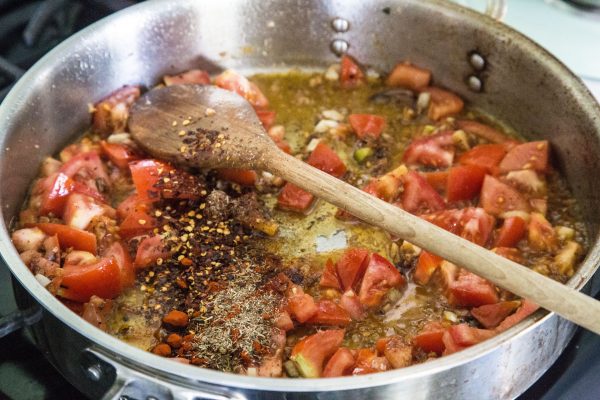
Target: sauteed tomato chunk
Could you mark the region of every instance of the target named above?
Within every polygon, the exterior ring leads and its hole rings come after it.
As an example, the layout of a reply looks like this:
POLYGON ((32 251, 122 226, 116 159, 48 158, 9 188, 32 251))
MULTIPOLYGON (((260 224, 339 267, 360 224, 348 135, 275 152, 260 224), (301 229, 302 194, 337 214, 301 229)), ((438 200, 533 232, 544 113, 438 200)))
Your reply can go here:
MULTIPOLYGON (((406 367, 464 349, 502 332, 533 313, 538 307, 427 251, 367 225, 309 193, 266 172, 238 169, 208 171, 188 170, 151 158, 137 147, 127 132, 127 116, 143 88, 124 86, 94 105, 91 129, 81 139, 45 160, 13 234, 13 243, 38 281, 87 321, 129 343, 179 362, 250 375, 318 378, 366 374, 406 367)), ((384 77, 345 55, 339 63, 318 74, 294 72, 246 77, 230 69, 212 78, 202 69, 164 77, 163 84, 213 84, 240 94, 252 104, 269 135, 280 148, 313 166, 470 241, 563 282, 571 276, 586 248, 586 237, 573 198, 550 162, 550 142, 527 141, 467 107, 457 93, 432 85, 432 72, 404 61, 384 77)), ((185 133, 185 117, 171 122, 185 133)))

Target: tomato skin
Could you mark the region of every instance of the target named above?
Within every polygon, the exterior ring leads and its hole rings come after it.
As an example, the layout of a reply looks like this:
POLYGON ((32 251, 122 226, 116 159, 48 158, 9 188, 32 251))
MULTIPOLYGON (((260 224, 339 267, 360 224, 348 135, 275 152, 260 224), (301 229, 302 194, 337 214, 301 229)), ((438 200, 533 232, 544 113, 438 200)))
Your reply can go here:
POLYGON ((293 184, 288 182, 284 186, 279 195, 277 203, 279 207, 293 211, 304 212, 310 207, 314 198, 312 194, 300 188, 293 184))
POLYGON ((104 299, 111 299, 117 297, 121 291, 121 273, 116 261, 113 257, 100 259, 96 264, 81 266, 64 265, 63 269, 63 274, 59 291, 59 295, 65 298, 83 303, 89 301, 91 296, 95 295, 104 299))
POLYGON ((469 240, 478 245, 483 246, 487 243, 495 224, 495 218, 487 213, 482 208, 469 207, 462 209, 453 209, 440 211, 433 213, 421 215, 422 218, 450 232, 469 240))
POLYGON ((64 174, 59 172, 44 179, 41 183, 44 187, 42 197, 42 203, 39 211, 41 215, 48 215, 50 212, 57 216, 61 217, 69 195, 75 189, 74 181, 64 174))
POLYGON ((494 247, 515 247, 520 240, 524 238, 527 230, 527 225, 524 219, 517 216, 513 216, 505 219, 502 226, 499 230, 496 238, 494 243, 494 247))
POLYGON ((206 71, 197 69, 193 69, 174 75, 166 75, 162 78, 166 86, 181 84, 198 84, 205 85, 210 84, 210 76, 206 71))
POLYGON ((404 190, 402 197, 402 208, 411 213, 415 214, 425 212, 431 212, 446 209, 446 204, 444 200, 427 182, 420 174, 414 171, 411 171, 403 176, 404 190))
POLYGON ((381 116, 370 114, 351 114, 348 118, 349 122, 358 138, 363 139, 371 138, 378 139, 386 125, 385 119, 381 116))
POLYGON ((340 330, 327 330, 318 332, 299 341, 293 348, 290 358, 295 361, 299 371, 302 376, 308 378, 316 378, 322 376, 324 360, 334 354, 342 343, 345 331, 342 329, 340 330))
POLYGON ((453 202, 464 200, 469 200, 478 195, 481 189, 486 172, 486 170, 481 167, 472 165, 459 165, 450 169, 447 184, 447 190, 446 192, 448 201, 453 202))
POLYGON ((389 86, 399 86, 414 91, 420 91, 427 87, 431 79, 431 71, 410 64, 405 62, 396 65, 387 78, 385 83, 389 86))
POLYGON ((423 172, 419 173, 424 177, 428 184, 438 192, 445 192, 447 188, 449 175, 448 169, 443 171, 439 171, 423 172))
POLYGON ((136 207, 139 207, 145 210, 149 210, 149 205, 145 205, 141 202, 136 193, 133 193, 122 201, 117 207, 116 211, 117 215, 120 219, 124 219, 135 210, 136 207))
POLYGON ((500 144, 483 144, 474 147, 470 150, 462 154, 459 159, 459 163, 462 165, 471 165, 480 167, 486 169, 489 174, 496 175, 499 164, 506 154, 506 147, 500 144))
POLYGON ((80 153, 70 159, 62 165, 59 171, 75 181, 77 183, 87 186, 88 190, 99 193, 98 180, 103 181, 106 185, 110 185, 110 179, 107 174, 101 159, 96 151, 90 151, 88 152, 80 153))
POLYGON ((441 264, 443 260, 442 258, 427 251, 422 250, 420 254, 415 268, 414 277, 415 282, 419 284, 424 285, 428 283, 432 275, 435 271, 441 264))
POLYGON ((480 206, 485 209, 485 211, 493 215, 498 215, 508 211, 523 211, 527 212, 530 210, 530 206, 522 194, 512 187, 489 175, 486 175, 482 186, 480 200, 480 206))
POLYGON ((120 270, 120 275, 121 289, 124 289, 133 286, 135 279, 135 270, 129 253, 121 242, 114 242, 103 252, 102 256, 106 258, 114 258, 120 270))
POLYGON ((68 198, 63 215, 63 219, 67 225, 78 229, 85 230, 94 218, 103 215, 107 212, 108 206, 104 206, 97 204, 93 198, 79 193, 71 193, 68 198))
POLYGON ((332 260, 328 258, 319 283, 321 287, 333 288, 336 289, 341 290, 340 283, 336 272, 336 268, 332 260))
POLYGON ((529 142, 517 145, 510 150, 502 160, 499 166, 501 172, 504 173, 516 170, 532 169, 539 172, 546 172, 548 167, 549 145, 549 141, 537 141, 535 142, 529 142))
POLYGON ((241 185, 247 186, 251 186, 255 184, 257 177, 257 175, 255 171, 247 169, 229 168, 223 168, 218 170, 218 178, 222 179, 237 183, 241 185))
POLYGON ((362 69, 356 61, 352 57, 348 55, 344 55, 341 59, 340 69, 340 84, 342 88, 346 88, 348 89, 357 87, 361 85, 366 82, 366 78, 364 73, 362 69))
POLYGON ((152 230, 156 227, 156 219, 147 213, 144 207, 135 207, 133 211, 124 218, 119 227, 119 233, 122 238, 127 239, 144 234, 152 230))
POLYGON ((479 343, 495 335, 493 331, 475 328, 471 327, 466 324, 461 324, 457 325, 454 325, 448 328, 444 334, 443 339, 446 348, 444 355, 450 354, 479 343))
POLYGON ((499 301, 497 292, 493 284, 482 278, 472 273, 465 270, 460 270, 456 280, 451 283, 447 292, 448 301, 452 306, 465 307, 476 307, 489 304, 494 304, 499 301))
POLYGON ((109 143, 105 141, 101 141, 101 147, 104 155, 109 158, 110 161, 119 168, 125 170, 129 168, 129 162, 141 159, 141 156, 129 147, 124 145, 113 143, 109 143))
POLYGON ((494 304, 485 305, 471 309, 471 315, 481 323, 485 328, 489 329, 494 328, 499 325, 502 321, 520 307, 521 303, 520 301, 505 301, 494 304))
POLYGON ((351 248, 346 250, 342 256, 338 261, 336 265, 337 274, 341 284, 341 288, 345 291, 350 290, 360 282, 369 263, 370 255, 369 257, 370 252, 368 250, 361 248, 351 248))
POLYGON ((496 332, 501 332, 506 330, 515 325, 539 309, 539 306, 527 299, 523 299, 521 303, 521 307, 513 314, 504 319, 495 329, 496 332))
POLYGON ((151 236, 142 239, 138 246, 133 264, 136 269, 142 269, 155 263, 158 258, 167 259, 170 255, 169 251, 165 247, 164 243, 159 235, 151 236))
POLYGON ((359 301, 366 307, 373 307, 378 306, 389 289, 404 285, 406 281, 402 274, 386 259, 378 254, 374 253, 371 257, 363 277, 359 293, 359 301))
POLYGON ((414 139, 406 149, 402 160, 409 165, 421 165, 442 168, 448 167, 452 164, 454 157, 454 150, 453 145, 452 132, 449 131, 414 139))
POLYGON ((322 376, 325 377, 337 377, 350 375, 353 367, 355 363, 355 359, 351 351, 347 348, 342 347, 337 350, 329 360, 324 368, 322 376))
POLYGON ((443 340, 443 336, 446 329, 438 322, 431 322, 426 324, 423 330, 413 338, 413 344, 428 353, 430 352, 434 352, 440 355, 444 352, 445 348, 443 340))
POLYGON ((151 202, 158 201, 160 198, 159 190, 155 186, 158 182, 162 174, 168 172, 173 169, 169 165, 153 159, 145 159, 129 163, 129 166, 138 197, 141 202, 151 202))
POLYGON ((96 254, 97 246, 96 236, 89 232, 67 226, 62 224, 52 223, 39 223, 34 225, 36 226, 50 236, 57 235, 61 248, 66 249, 72 247, 77 250, 81 250, 96 254))
POLYGON ((307 163, 320 170, 338 178, 345 174, 346 170, 346 166, 336 153, 328 146, 324 142, 319 142, 308 158, 307 163))
POLYGON ((345 326, 351 323, 352 319, 346 310, 330 300, 320 300, 317 304, 318 311, 310 318, 305 322, 307 323, 316 325, 339 326, 345 326))

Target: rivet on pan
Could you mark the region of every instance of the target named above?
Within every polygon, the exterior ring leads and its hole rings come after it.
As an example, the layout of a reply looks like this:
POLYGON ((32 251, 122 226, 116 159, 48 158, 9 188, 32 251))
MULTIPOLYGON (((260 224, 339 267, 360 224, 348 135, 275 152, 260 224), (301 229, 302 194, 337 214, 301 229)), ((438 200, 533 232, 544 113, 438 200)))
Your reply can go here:
POLYGON ((85 372, 89 379, 96 382, 100 381, 102 377, 102 369, 100 365, 98 364, 93 364, 88 367, 85 372))
POLYGON ((333 19, 331 24, 334 31, 341 33, 341 32, 345 32, 349 30, 349 22, 345 19, 337 17, 333 19))
POLYGON ((474 52, 469 56, 469 61, 471 65, 474 69, 479 71, 484 69, 486 65, 486 60, 478 53, 474 52))
POLYGON ((342 39, 336 39, 331 42, 330 48, 337 56, 341 56, 347 52, 349 48, 350 47, 348 42, 342 39))
POLYGON ((470 76, 468 79, 468 85, 471 90, 476 92, 480 92, 482 89, 483 84, 482 83, 481 79, 475 76, 470 76))

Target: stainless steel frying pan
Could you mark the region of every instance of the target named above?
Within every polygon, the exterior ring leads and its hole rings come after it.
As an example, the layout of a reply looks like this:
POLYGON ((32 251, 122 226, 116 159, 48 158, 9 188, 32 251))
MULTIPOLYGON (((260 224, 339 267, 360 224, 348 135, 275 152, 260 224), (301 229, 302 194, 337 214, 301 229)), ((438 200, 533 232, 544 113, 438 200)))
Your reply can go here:
POLYGON ((179 364, 126 345, 83 321, 38 284, 11 245, 8 231, 44 156, 57 152, 89 124, 88 105, 124 84, 152 85, 163 75, 194 67, 216 72, 223 68, 235 68, 247 73, 258 70, 324 67, 337 60, 339 52, 348 51, 360 60, 382 70, 389 70, 397 61, 408 59, 433 71, 435 82, 458 93, 471 104, 492 114, 531 138, 544 138, 553 142, 554 162, 564 174, 580 204, 593 244, 582 266, 568 284, 587 292, 600 259, 598 189, 600 162, 600 108, 581 82, 557 60, 526 38, 490 18, 440 0, 232 0, 176 1, 151 1, 120 12, 92 26, 63 43, 36 64, 16 85, 0 107, 0 210, 3 224, 0 230, 0 253, 16 279, 16 296, 31 326, 39 347, 72 384, 92 398, 126 396, 139 399, 317 398, 321 399, 420 398, 510 398, 519 395, 554 362, 574 333, 574 326, 554 315, 540 312, 506 332, 467 350, 427 363, 373 375, 317 380, 255 378, 228 374, 179 364))

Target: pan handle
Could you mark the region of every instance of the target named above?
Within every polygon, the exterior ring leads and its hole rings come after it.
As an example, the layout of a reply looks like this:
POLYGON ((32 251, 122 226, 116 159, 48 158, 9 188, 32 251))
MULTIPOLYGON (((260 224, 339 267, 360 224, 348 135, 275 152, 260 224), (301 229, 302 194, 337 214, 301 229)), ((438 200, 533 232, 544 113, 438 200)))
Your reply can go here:
POLYGON ((158 376, 155 371, 144 371, 126 365, 126 361, 117 359, 95 348, 87 348, 82 355, 82 367, 86 376, 98 386, 109 387, 100 398, 104 400, 130 399, 181 400, 246 400, 246 396, 227 388, 195 381, 181 382, 168 381, 158 376))
POLYGON ((36 305, 28 309, 15 311, 5 316, 0 318, 0 338, 1 338, 26 326, 32 325, 40 320, 42 316, 42 311, 40 307, 36 305))

